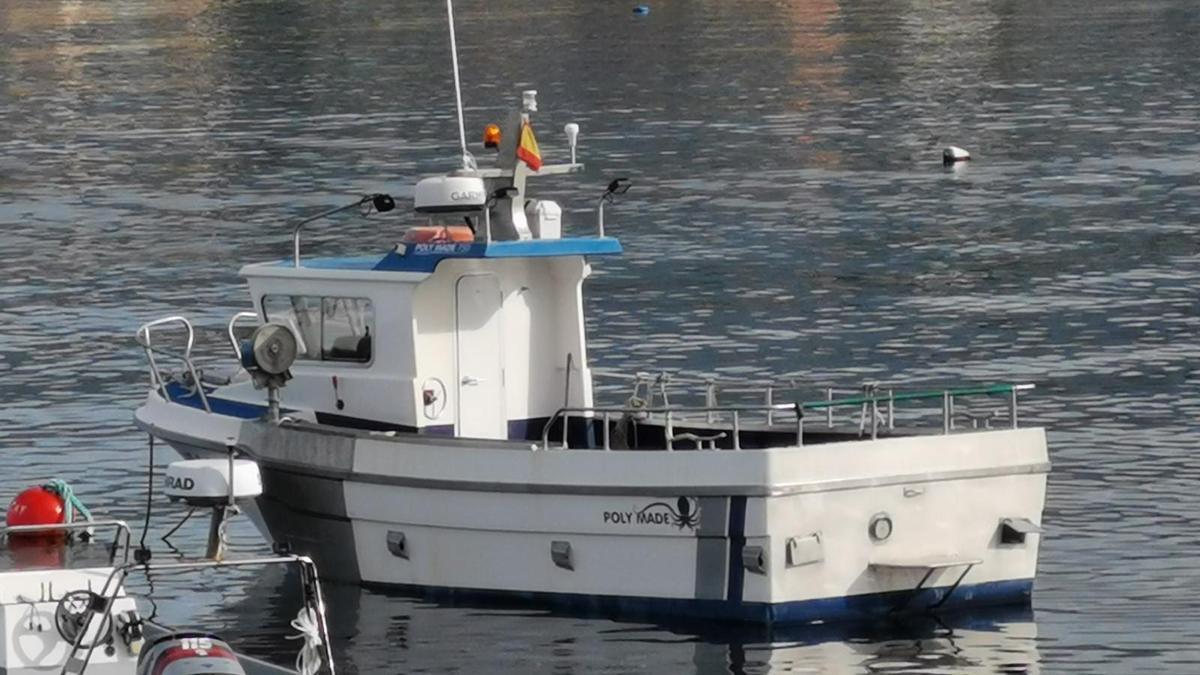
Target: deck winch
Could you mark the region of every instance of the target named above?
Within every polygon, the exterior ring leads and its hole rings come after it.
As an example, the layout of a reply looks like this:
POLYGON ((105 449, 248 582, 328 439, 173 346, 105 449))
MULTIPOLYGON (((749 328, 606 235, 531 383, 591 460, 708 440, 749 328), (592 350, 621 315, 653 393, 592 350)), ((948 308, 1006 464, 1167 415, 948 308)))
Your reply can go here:
POLYGON ((242 343, 239 353, 241 364, 251 376, 256 389, 268 389, 268 415, 273 422, 280 419, 279 409, 280 404, 279 391, 292 376, 289 370, 302 350, 306 350, 299 336, 299 331, 282 324, 269 322, 255 329, 248 341, 242 343))

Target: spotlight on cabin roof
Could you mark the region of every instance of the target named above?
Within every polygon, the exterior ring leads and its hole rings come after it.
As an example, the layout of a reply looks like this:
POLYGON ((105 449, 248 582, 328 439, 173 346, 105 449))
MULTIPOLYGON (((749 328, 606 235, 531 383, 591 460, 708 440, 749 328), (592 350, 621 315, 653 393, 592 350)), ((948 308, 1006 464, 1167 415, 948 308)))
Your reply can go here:
POLYGON ((954 146, 949 146, 944 148, 942 153, 944 165, 949 165, 964 161, 969 161, 971 157, 968 151, 960 147, 954 146))

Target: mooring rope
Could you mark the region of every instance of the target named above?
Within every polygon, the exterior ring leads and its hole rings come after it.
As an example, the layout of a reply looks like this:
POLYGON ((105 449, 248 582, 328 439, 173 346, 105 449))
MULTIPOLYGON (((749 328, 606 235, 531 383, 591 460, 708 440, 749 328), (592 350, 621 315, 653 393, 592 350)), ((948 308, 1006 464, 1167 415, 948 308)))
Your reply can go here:
POLYGON ((312 607, 305 605, 291 622, 291 626, 299 631, 299 635, 285 636, 285 639, 304 639, 304 644, 297 655, 295 669, 302 675, 314 675, 321 669, 322 659, 320 648, 323 644, 316 611, 312 607))
POLYGON ((72 524, 75 520, 75 511, 86 521, 90 522, 94 520, 89 510, 75 494, 73 488, 67 481, 60 479, 55 479, 42 486, 46 489, 55 492, 65 503, 64 515, 66 524, 72 524))

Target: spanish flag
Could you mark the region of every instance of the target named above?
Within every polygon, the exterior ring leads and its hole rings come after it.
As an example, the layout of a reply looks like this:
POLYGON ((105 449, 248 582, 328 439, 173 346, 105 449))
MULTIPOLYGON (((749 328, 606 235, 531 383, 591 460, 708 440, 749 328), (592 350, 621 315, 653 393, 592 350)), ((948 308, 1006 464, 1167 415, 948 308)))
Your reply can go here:
POLYGON ((531 126, 528 122, 523 122, 516 154, 518 159, 525 162, 531 170, 538 171, 542 166, 542 161, 539 148, 531 126))

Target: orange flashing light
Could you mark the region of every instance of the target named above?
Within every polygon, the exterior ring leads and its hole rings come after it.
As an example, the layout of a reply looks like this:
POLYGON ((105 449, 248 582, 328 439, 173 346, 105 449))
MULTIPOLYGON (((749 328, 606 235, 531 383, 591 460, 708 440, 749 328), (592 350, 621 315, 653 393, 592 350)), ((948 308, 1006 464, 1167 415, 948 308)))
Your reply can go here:
POLYGON ((491 149, 495 149, 499 147, 501 140, 501 131, 499 126, 495 124, 489 124, 484 128, 483 141, 485 147, 491 149))

